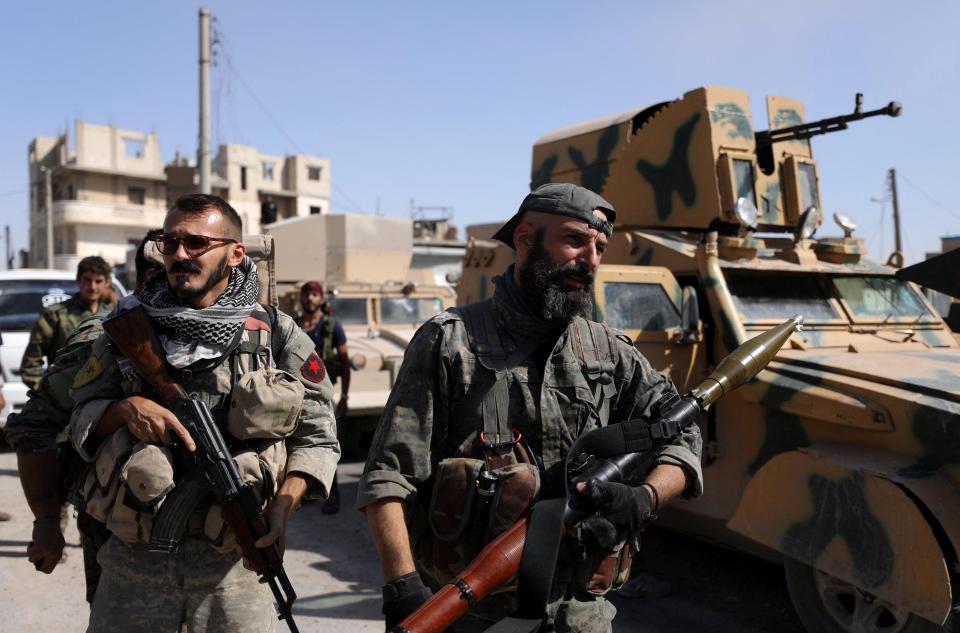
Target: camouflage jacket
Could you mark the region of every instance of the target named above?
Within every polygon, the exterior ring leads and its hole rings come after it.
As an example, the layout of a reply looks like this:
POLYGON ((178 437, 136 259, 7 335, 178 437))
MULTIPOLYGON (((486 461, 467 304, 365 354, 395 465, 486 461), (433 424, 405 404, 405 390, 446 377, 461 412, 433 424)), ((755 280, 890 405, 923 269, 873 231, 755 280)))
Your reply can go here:
MULTIPOLYGON (((58 352, 66 343, 68 338, 82 321, 94 314, 89 308, 89 304, 75 295, 69 299, 46 308, 35 323, 22 359, 20 368, 22 380, 30 389, 37 389, 43 376, 44 358, 51 362, 58 352)), ((101 302, 97 314, 104 316, 113 309, 114 305, 101 302)))
MULTIPOLYGON (((299 473, 314 478, 318 483, 321 494, 327 496, 335 471, 340 452, 331 400, 332 388, 310 338, 285 314, 279 311, 280 350, 275 359, 276 365, 297 378, 304 386, 305 394, 299 419, 293 432, 286 438, 287 458, 286 473, 299 473)), ((72 395, 77 404, 71 419, 70 441, 84 459, 91 460, 98 444, 89 436, 103 414, 114 401, 133 395, 150 395, 149 386, 141 383, 130 364, 113 349, 108 337, 104 334, 94 342, 90 359, 74 379, 72 395)), ((209 406, 219 424, 225 420, 233 386, 232 358, 227 358, 209 369, 193 371, 189 369, 173 372, 174 377, 188 393, 195 394, 209 406)), ((239 348, 230 355, 240 353, 239 348)))
MULTIPOLYGON (((465 322, 457 312, 444 312, 424 324, 413 337, 375 435, 358 490, 357 509, 385 498, 396 498, 416 504, 426 504, 430 499, 417 499, 418 489, 430 478, 440 460, 452 455, 469 435, 483 428, 482 408, 472 393, 491 382, 494 373, 483 366, 471 344, 465 322)), ((509 423, 523 434, 547 476, 561 468, 566 455, 577 437, 595 428, 632 417, 649 415, 651 406, 662 394, 676 390, 671 381, 653 369, 634 347, 618 337, 612 337, 613 387, 608 403, 598 410, 577 352, 578 341, 571 326, 560 334, 543 366, 530 355, 516 366, 507 368, 509 423)), ((683 467, 691 482, 686 494, 694 497, 702 492, 701 437, 697 425, 690 425, 671 443, 661 447, 655 461, 683 467)), ((517 348, 521 342, 542 332, 542 324, 514 310, 497 296, 481 305, 495 312, 496 329, 508 354, 517 348)))
POLYGON ((57 452, 59 442, 65 440, 64 432, 69 422, 74 403, 70 393, 70 388, 76 374, 85 363, 90 355, 92 344, 102 333, 102 321, 105 315, 102 311, 80 322, 57 353, 51 365, 45 370, 38 386, 28 392, 28 399, 21 411, 9 415, 4 431, 6 440, 18 453, 57 452))

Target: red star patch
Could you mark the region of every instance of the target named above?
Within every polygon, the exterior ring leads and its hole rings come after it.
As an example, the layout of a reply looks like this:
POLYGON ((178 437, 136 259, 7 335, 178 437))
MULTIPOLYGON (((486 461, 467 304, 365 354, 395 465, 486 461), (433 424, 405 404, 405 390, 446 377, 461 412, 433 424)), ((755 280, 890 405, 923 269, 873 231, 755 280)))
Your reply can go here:
POLYGON ((316 352, 313 352, 302 365, 300 369, 301 373, 306 380, 315 383, 321 382, 326 377, 326 370, 322 361, 319 357, 316 352))

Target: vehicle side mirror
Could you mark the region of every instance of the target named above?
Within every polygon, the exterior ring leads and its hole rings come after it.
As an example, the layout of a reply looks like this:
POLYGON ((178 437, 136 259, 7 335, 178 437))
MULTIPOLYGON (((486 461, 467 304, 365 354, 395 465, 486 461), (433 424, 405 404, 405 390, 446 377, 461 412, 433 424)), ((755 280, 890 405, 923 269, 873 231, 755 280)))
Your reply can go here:
POLYGON ((690 344, 698 342, 702 339, 699 316, 699 308, 697 295, 695 289, 690 286, 684 286, 682 290, 681 323, 681 330, 679 342, 686 344, 690 344))

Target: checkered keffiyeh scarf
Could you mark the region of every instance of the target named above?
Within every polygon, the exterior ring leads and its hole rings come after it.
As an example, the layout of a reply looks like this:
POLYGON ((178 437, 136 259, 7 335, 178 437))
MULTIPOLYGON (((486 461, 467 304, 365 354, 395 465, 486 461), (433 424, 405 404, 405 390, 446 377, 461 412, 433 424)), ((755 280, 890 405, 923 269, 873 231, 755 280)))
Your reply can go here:
POLYGON ((194 309, 183 305, 170 288, 166 273, 161 272, 148 278, 142 290, 135 295, 153 321, 169 332, 168 340, 185 346, 198 343, 215 348, 226 348, 234 339, 255 307, 259 293, 259 284, 257 268, 251 258, 245 257, 241 264, 231 270, 228 286, 212 306, 201 309, 194 309))

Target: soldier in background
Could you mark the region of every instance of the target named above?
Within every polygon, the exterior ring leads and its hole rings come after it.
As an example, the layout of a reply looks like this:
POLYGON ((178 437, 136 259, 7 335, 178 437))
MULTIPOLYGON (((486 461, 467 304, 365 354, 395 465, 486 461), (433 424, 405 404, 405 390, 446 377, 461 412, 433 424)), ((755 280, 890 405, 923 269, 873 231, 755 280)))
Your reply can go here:
MULTIPOLYGON (((85 319, 67 339, 44 374, 39 386, 29 392, 29 398, 21 411, 10 415, 4 431, 7 442, 17 451, 18 469, 25 496, 35 519, 31 539, 26 551, 29 561, 42 573, 50 574, 62 559, 65 542, 59 525, 61 504, 71 484, 79 458, 61 436, 67 426, 74 403, 70 394, 70 387, 76 374, 89 358, 92 343, 100 336, 105 312, 101 311, 85 319)), ((105 526, 82 510, 78 510, 77 521, 84 561, 87 601, 92 602, 101 571, 96 559, 99 548, 110 535, 105 526)), ((160 265, 146 259, 143 249, 152 236, 149 232, 137 249, 135 258, 137 290, 141 288, 146 277, 163 269, 160 265)))
POLYGON ((111 266, 100 256, 90 256, 82 259, 78 265, 76 278, 79 289, 77 293, 69 299, 46 308, 41 314, 33 328, 20 366, 22 381, 31 389, 37 389, 43 376, 44 358, 50 362, 80 322, 92 315, 100 313, 107 314, 114 306, 114 297, 111 286, 111 266))
MULTIPOLYGON (((424 324, 412 339, 379 424, 358 489, 357 507, 365 512, 384 573, 383 609, 388 630, 400 622, 468 564, 486 542, 509 527, 537 497, 560 497, 565 485, 564 459, 577 438, 597 427, 651 416, 651 407, 660 397, 677 391, 669 379, 654 370, 625 336, 591 320, 595 276, 612 230, 615 212, 611 204, 591 191, 568 184, 547 184, 527 196, 516 215, 493 236, 515 250, 517 263, 495 278, 493 298, 442 313, 424 324), (486 514, 473 516, 478 491, 492 477, 496 490, 487 489, 486 514), (509 481, 532 482, 503 493, 509 481)), ((538 620, 546 615, 558 633, 610 633, 616 609, 601 595, 623 581, 640 531, 664 504, 677 495, 696 496, 702 492, 701 439, 698 427, 689 423, 667 438, 652 456, 654 465, 641 486, 591 480, 577 484, 576 492, 590 498, 597 513, 582 523, 583 541, 569 536, 561 545, 553 578, 546 577, 548 604, 519 604, 515 590, 486 597, 448 630, 460 632, 482 631, 522 606, 538 620)))
MULTIPOLYGON (((341 396, 334 411, 339 425, 348 413, 348 395, 350 386, 351 372, 346 336, 342 325, 338 322, 327 304, 323 285, 316 281, 308 281, 301 287, 300 294, 301 314, 297 323, 312 339, 327 369, 331 381, 334 385, 341 378, 341 396)), ((335 475, 330 493, 322 508, 323 514, 336 514, 340 508, 340 497, 337 477, 335 475)))

